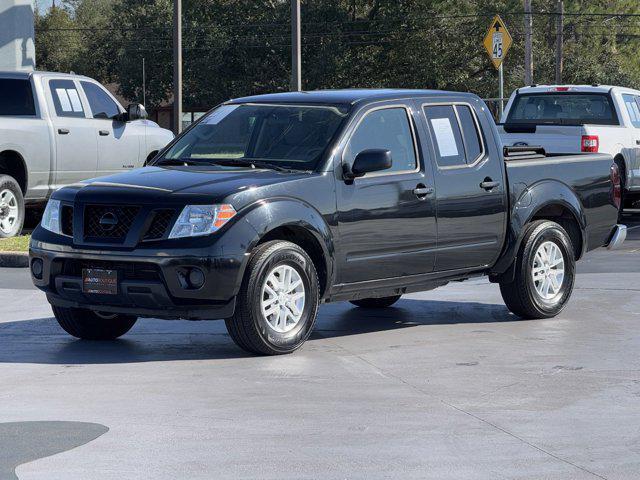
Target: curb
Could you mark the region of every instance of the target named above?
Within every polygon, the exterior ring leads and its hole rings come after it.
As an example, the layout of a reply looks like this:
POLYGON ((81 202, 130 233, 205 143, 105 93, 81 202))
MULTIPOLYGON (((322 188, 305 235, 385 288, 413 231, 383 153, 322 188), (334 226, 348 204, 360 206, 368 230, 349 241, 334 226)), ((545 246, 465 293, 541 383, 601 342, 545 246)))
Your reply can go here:
POLYGON ((0 267, 11 268, 27 268, 29 265, 29 254, 25 252, 0 252, 0 267))

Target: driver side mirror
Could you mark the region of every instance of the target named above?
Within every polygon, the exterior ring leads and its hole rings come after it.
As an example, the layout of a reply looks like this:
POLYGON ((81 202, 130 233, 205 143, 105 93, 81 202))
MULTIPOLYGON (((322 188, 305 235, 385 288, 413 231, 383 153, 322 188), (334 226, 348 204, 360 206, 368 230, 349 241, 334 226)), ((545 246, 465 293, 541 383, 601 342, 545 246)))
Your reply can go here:
POLYGON ((144 119, 148 119, 148 114, 145 108, 142 104, 130 104, 127 108, 127 121, 132 121, 144 119))
POLYGON ((392 164, 392 158, 390 150, 378 149, 369 149, 361 152, 357 155, 351 168, 348 172, 348 166, 345 165, 344 176, 346 180, 352 180, 356 178, 364 176, 365 174, 384 170, 391 168, 392 164))

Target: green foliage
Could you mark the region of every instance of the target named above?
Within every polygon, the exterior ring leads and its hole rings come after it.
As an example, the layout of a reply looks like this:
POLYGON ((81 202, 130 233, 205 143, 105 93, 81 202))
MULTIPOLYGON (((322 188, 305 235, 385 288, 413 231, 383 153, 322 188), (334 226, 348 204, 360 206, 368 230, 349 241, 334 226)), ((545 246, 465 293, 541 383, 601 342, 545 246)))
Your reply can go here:
MULTIPOLYGON (((521 0, 303 0, 303 73, 304 89, 367 87, 433 88, 472 91, 484 97, 497 97, 497 75, 481 44, 493 16, 500 12, 515 41, 505 62, 506 93, 523 84, 524 28, 521 0)), ((107 82, 118 82, 123 95, 133 101, 142 101, 142 58, 146 63, 147 103, 154 106, 171 98, 172 76, 172 0, 67 0, 63 5, 36 19, 38 67, 63 71, 74 70, 107 82)), ((289 89, 290 62, 290 21, 289 0, 183 0, 184 64, 185 106, 209 107, 232 97, 289 89)), ((605 83, 637 86, 640 82, 640 65, 635 56, 640 44, 640 18, 593 13, 640 13, 640 4, 635 0, 566 0, 564 83, 605 83)), ((534 78, 537 83, 554 83, 556 27, 555 0, 534 0, 534 78)))

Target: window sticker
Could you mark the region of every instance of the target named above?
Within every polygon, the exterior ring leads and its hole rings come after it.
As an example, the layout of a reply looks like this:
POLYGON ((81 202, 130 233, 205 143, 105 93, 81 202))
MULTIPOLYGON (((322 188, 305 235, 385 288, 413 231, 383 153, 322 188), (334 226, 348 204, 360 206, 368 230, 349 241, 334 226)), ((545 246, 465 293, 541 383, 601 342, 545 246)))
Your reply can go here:
POLYGON ((71 101, 72 107, 74 112, 81 112, 83 111, 82 106, 77 90, 73 89, 67 89, 67 93, 71 101))
POLYGON ((453 130, 449 118, 437 118, 430 120, 432 125, 433 130, 436 137, 438 147, 441 158, 442 157, 458 156, 459 154, 453 130))
POLYGON ((202 122, 209 125, 216 125, 222 121, 225 118, 239 107, 239 105, 223 105, 213 112, 207 119, 202 122))
POLYGON ((58 88, 54 91, 56 91, 56 95, 57 95, 60 102, 61 107, 64 112, 71 112, 72 110, 71 103, 66 90, 63 88, 58 88))

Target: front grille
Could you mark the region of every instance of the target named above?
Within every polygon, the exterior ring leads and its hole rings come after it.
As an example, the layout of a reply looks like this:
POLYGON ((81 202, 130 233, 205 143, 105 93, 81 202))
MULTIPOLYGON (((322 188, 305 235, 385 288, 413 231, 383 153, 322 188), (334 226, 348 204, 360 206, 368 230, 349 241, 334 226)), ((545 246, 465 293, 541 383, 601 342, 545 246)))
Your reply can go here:
POLYGON ((86 205, 84 212, 84 234, 85 238, 98 239, 124 240, 129 232, 134 220, 141 207, 133 206, 114 206, 86 205))
POLYGON ((162 277, 159 269, 156 265, 139 262, 117 262, 90 260, 65 259, 63 264, 62 271, 63 275, 78 277, 82 275, 82 269, 94 269, 115 270, 119 272, 120 278, 122 280, 162 281, 162 277))
POLYGON ((144 241, 160 240, 164 238, 172 224, 173 219, 175 215, 175 210, 171 209, 164 210, 157 210, 153 212, 153 218, 149 227, 143 238, 144 241))
POLYGON ((73 236, 73 214, 74 210, 72 206, 67 205, 63 205, 61 211, 61 231, 63 235, 69 236, 73 236))

